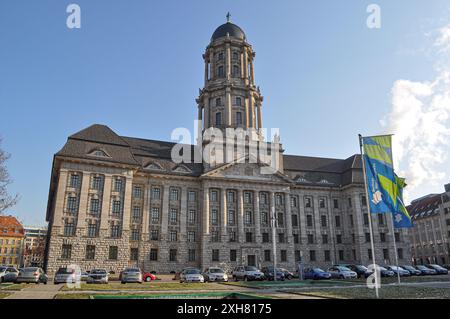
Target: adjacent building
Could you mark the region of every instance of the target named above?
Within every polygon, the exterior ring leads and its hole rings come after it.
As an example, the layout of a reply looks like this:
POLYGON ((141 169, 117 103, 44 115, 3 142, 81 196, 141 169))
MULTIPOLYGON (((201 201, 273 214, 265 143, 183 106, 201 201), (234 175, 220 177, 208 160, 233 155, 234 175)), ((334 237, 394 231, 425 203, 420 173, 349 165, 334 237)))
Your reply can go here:
MULTIPOLYGON (((176 143, 141 138, 121 136, 105 125, 95 124, 70 136, 61 150, 54 155, 46 219, 49 223, 45 263, 45 267, 50 274, 62 266, 77 264, 83 269, 102 267, 115 271, 136 265, 146 270, 168 273, 189 266, 204 268, 213 265, 229 268, 244 264, 262 267, 273 264, 272 242, 276 242, 277 265, 296 270, 299 259, 308 264, 326 267, 336 263, 356 263, 369 264, 371 259, 369 226, 360 155, 353 155, 345 159, 339 159, 286 155, 281 147, 278 170, 272 174, 261 174, 263 163, 235 159, 226 163, 207 162, 177 163, 172 159, 171 152, 176 143), (271 216, 276 218, 275 237, 272 233, 271 216)), ((251 139, 262 141, 263 97, 255 83, 254 64, 255 54, 242 29, 229 21, 216 29, 204 54, 204 86, 197 99, 199 121, 202 132, 214 127, 224 131, 228 128, 253 129, 256 133, 251 139)), ((390 215, 373 216, 376 254, 381 262, 394 263, 393 236, 397 238, 398 253, 401 263, 410 263, 411 257, 406 233, 402 230, 392 233, 390 215)), ((203 150, 212 143, 212 139, 204 139, 201 144, 188 146, 192 154, 203 150)))
POLYGON ((23 260, 22 265, 25 267, 43 267, 44 263, 45 249, 47 233, 47 227, 24 227, 25 236, 24 240, 23 253, 23 260))
POLYGON ((12 266, 17 268, 21 266, 22 255, 24 236, 24 229, 22 225, 15 217, 11 216, 0 216, 0 265, 12 266))
POLYGON ((412 218, 414 225, 410 230, 410 237, 412 256, 414 264, 450 264, 450 183, 445 186, 445 192, 440 194, 431 194, 412 201, 407 208, 412 218))

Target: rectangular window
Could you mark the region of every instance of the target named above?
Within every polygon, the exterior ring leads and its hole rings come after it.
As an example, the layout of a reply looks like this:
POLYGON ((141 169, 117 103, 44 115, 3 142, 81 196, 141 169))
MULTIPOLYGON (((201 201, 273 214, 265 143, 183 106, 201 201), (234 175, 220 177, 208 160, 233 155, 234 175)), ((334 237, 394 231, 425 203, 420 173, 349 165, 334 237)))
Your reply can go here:
POLYGON ((222 125, 222 121, 221 121, 222 119, 221 112, 217 112, 215 115, 216 123, 215 121, 216 126, 220 126, 222 125))
POLYGON ((279 243, 283 243, 285 242, 285 238, 284 233, 278 233, 278 241, 279 243))
POLYGON ((72 245, 67 244, 63 244, 62 247, 62 251, 61 258, 64 259, 70 259, 71 257, 72 245))
POLYGON ((384 260, 388 261, 389 259, 389 250, 387 249, 383 249, 383 256, 384 260))
POLYGON ((123 183, 122 179, 118 178, 117 177, 114 181, 114 191, 119 192, 121 192, 123 188, 123 183))
POLYGON ((331 261, 331 255, 330 250, 325 250, 324 253, 324 261, 327 262, 331 261))
POLYGON ((187 235, 188 242, 195 242, 195 232, 193 231, 188 231, 188 237, 187 235))
POLYGON ((385 233, 380 233, 380 241, 382 242, 386 242, 386 237, 385 233))
POLYGON ((253 219, 252 217, 253 215, 251 211, 246 211, 245 215, 245 219, 244 220, 246 225, 251 225, 253 223, 253 219))
POLYGON ((212 209, 211 212, 211 224, 214 225, 218 225, 218 210, 216 209, 212 209))
POLYGON ((249 243, 253 241, 253 236, 252 232, 246 232, 246 242, 249 243))
POLYGON ((159 213, 159 208, 157 207, 152 207, 151 214, 151 222, 154 223, 159 223, 160 214, 159 213))
POLYGON ((179 197, 179 190, 175 188, 171 188, 170 191, 170 200, 173 201, 178 201, 179 197))
POLYGON ((228 213, 228 224, 231 225, 235 225, 235 211, 233 210, 229 210, 228 213))
POLYGON ((276 194, 276 198, 275 196, 276 201, 276 205, 279 206, 283 205, 283 198, 280 194, 276 194))
POLYGON ((91 198, 90 203, 90 213, 93 215, 98 215, 99 211, 99 199, 93 198, 91 198))
POLYGON ((271 261, 271 250, 264 250, 264 261, 268 262, 271 261))
POLYGON ((370 234, 371 233, 365 233, 365 240, 366 242, 370 242, 371 241, 370 234))
POLYGON ((97 190, 102 190, 103 186, 103 181, 102 177, 98 176, 94 176, 92 179, 92 189, 97 190))
POLYGON ((235 192, 233 191, 229 191, 228 194, 227 201, 230 203, 234 203, 235 201, 235 192))
POLYGON ((337 227, 341 227, 341 219, 339 215, 336 215, 335 218, 335 226, 337 227))
POLYGON ((281 257, 281 262, 286 262, 287 260, 287 252, 286 250, 282 250, 280 251, 281 257))
POLYGON ((66 222, 64 226, 64 236, 74 236, 75 234, 75 224, 72 222, 66 222))
POLYGON ((313 234, 309 234, 307 235, 308 243, 309 244, 314 244, 314 236, 313 234))
POLYGON ((152 248, 150 251, 150 255, 149 257, 150 261, 157 261, 158 259, 158 249, 152 248))
POLYGON ((153 188, 152 191, 152 199, 157 200, 159 200, 161 195, 161 192, 160 188, 153 188))
POLYGON ((236 242, 236 232, 234 231, 230 231, 229 234, 229 238, 230 242, 236 242))
POLYGON ((316 251, 314 250, 310 250, 310 260, 311 262, 316 261, 316 251))
POLYGON ((292 196, 290 197, 291 203, 291 207, 297 207, 297 198, 296 196, 292 196))
POLYGON ((130 248, 130 261, 137 261, 139 256, 139 253, 138 248, 130 248))
POLYGON ((67 208, 68 212, 72 213, 76 213, 77 211, 77 197, 75 196, 69 196, 67 200, 67 208))
POLYGON ((299 242, 299 235, 297 234, 293 234, 294 244, 298 244, 299 242))
POLYGON ((242 125, 242 113, 240 112, 236 112, 236 124, 237 126, 242 125))
POLYGON ((188 260, 189 262, 193 262, 196 261, 196 250, 194 249, 189 249, 188 252, 188 260))
POLYGON ((133 197, 136 198, 141 198, 142 196, 142 188, 139 186, 134 186, 133 191, 133 197))
POLYGON ((260 193, 260 198, 261 204, 267 204, 267 194, 265 193, 260 193))
POLYGON ((268 225, 268 213, 266 212, 261 212, 261 221, 262 225, 268 225))
POLYGON ((349 216, 350 227, 354 227, 354 221, 353 216, 351 213, 349 216))
POLYGON ((71 188, 78 188, 79 184, 79 182, 80 176, 76 174, 71 174, 70 177, 70 183, 69 183, 71 188))
POLYGON ((369 226, 369 216, 366 212, 364 215, 363 213, 363 218, 364 226, 369 226))
POLYGON ((313 217, 314 216, 310 215, 305 216, 307 217, 307 227, 313 227, 313 217))
POLYGON ((340 262, 341 261, 345 260, 344 259, 344 251, 343 250, 339 250, 338 253, 340 262))
POLYGON ((133 207, 132 218, 133 222, 139 222, 141 214, 141 208, 139 206, 135 206, 133 207))
POLYGON ((277 223, 278 227, 284 227, 284 218, 283 213, 278 213, 277 216, 277 223))
POLYGON ((395 232, 395 236, 394 234, 395 238, 396 243, 397 242, 400 242, 401 241, 400 234, 399 232, 395 232))
POLYGON ((333 206, 336 210, 337 209, 339 208, 339 203, 338 199, 333 199, 333 206))
POLYGON ((138 241, 140 238, 140 233, 138 229, 132 229, 131 232, 131 240, 134 241, 138 241))
POLYGON ((117 260, 118 258, 118 247, 116 246, 110 246, 109 249, 109 260, 117 260))
POLYGON ((328 244, 328 235, 327 234, 323 234, 322 237, 322 243, 324 244, 328 244))
POLYGON ((336 243, 338 244, 342 244, 342 235, 341 234, 337 234, 336 237, 336 243))
POLYGON ((244 203, 247 204, 251 204, 252 202, 252 197, 250 192, 244 192, 244 203))
POLYGON ((177 240, 177 231, 171 231, 170 234, 169 241, 174 242, 178 241, 177 240))
POLYGON ((230 260, 231 262, 235 262, 237 259, 237 251, 235 250, 230 250, 230 260))
POLYGON ((189 191, 188 196, 188 201, 191 202, 195 202, 196 200, 196 192, 194 191, 189 191))
POLYGON ((159 231, 156 229, 152 229, 150 235, 151 233, 151 237, 150 237, 152 241, 158 241, 159 239, 159 231))
POLYGON ((219 260, 219 250, 217 249, 213 249, 212 252, 212 261, 214 262, 218 262, 219 260))
POLYGON ((173 208, 171 208, 170 211, 170 218, 169 216, 170 223, 177 223, 178 219, 178 210, 173 208))
POLYGON ((352 205, 352 199, 350 198, 348 198, 348 207, 350 207, 351 209, 352 205))
POLYGON ((398 256, 399 259, 403 259, 404 258, 403 255, 403 249, 402 248, 398 248, 397 250, 398 256))
POLYGON ((117 215, 121 214, 121 207, 122 209, 121 201, 119 200, 113 200, 113 202, 112 213, 117 215))
POLYGON ((319 208, 326 208, 326 203, 325 198, 319 198, 319 208))
POLYGON ((170 249, 169 254, 169 261, 173 262, 177 260, 177 250, 175 249, 170 249))
POLYGON ((211 191, 211 201, 214 202, 218 202, 218 192, 216 190, 212 190, 214 191, 211 191))
POLYGON ((367 205, 366 196, 364 195, 362 196, 361 197, 361 202, 363 207, 366 207, 367 205))
POLYGON ((97 228, 98 230, 97 223, 95 222, 89 222, 88 225, 88 232, 87 236, 93 238, 98 236, 98 233, 97 228))
POLYGON ((312 201, 311 197, 305 197, 305 207, 307 208, 311 208, 312 206, 312 201))
POLYGON ((262 233, 262 242, 264 243, 268 243, 269 241, 269 233, 262 233))
POLYGON ((95 258, 95 248, 97 248, 93 245, 88 245, 86 246, 86 250, 85 259, 88 260, 94 260, 95 258))
POLYGON ((119 238, 120 236, 120 225, 112 225, 111 228, 111 237, 114 238, 119 238))
POLYGON ((212 231, 211 234, 211 238, 212 242, 219 242, 219 232, 217 231, 212 231))
POLYGON ((384 221, 384 216, 381 214, 377 214, 378 218, 378 223, 379 225, 383 225, 385 224, 384 221))
POLYGON ((196 222, 196 211, 194 210, 189 210, 188 219, 188 223, 193 224, 196 222))
POLYGON ((291 217, 292 226, 294 227, 298 227, 298 215, 294 214, 291 217))
POLYGON ((321 218, 321 226, 323 227, 327 227, 327 219, 326 215, 322 215, 321 218))

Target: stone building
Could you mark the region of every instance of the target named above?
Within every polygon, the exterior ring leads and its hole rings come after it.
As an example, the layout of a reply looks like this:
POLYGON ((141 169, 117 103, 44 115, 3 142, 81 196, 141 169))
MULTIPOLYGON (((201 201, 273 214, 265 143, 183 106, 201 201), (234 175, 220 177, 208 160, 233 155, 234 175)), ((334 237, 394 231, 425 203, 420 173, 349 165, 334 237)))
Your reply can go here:
POLYGON ((24 228, 25 236, 24 240, 23 257, 23 261, 22 263, 23 267, 43 267, 45 254, 45 248, 47 233, 47 227, 35 227, 25 226, 24 228))
MULTIPOLYGON (((336 159, 286 155, 283 149, 279 152, 277 171, 272 174, 261 174, 262 161, 251 162, 248 155, 243 161, 234 156, 232 161, 221 164, 215 161, 203 162, 176 163, 170 154, 176 143, 121 136, 106 126, 95 124, 71 136, 62 149, 54 156, 47 212, 49 231, 45 268, 51 273, 61 266, 75 263, 86 269, 100 266, 116 272, 129 265, 137 265, 146 270, 168 273, 189 266, 204 268, 214 264, 229 268, 242 264, 265 266, 273 263, 272 240, 276 241, 278 266, 294 270, 300 258, 306 263, 325 267, 335 263, 347 262, 368 264, 370 259, 369 231, 360 156, 354 155, 346 159, 336 159), (271 219, 273 211, 277 221, 275 239, 272 235, 271 219)), ((229 21, 216 29, 203 56, 205 84, 197 99, 199 127, 201 133, 213 128, 224 131, 228 128, 240 128, 251 131, 249 139, 262 141, 262 94, 255 84, 254 65, 255 54, 242 29, 229 21)), ((389 216, 374 217, 376 253, 384 261, 393 263, 394 251, 389 216)), ((401 261, 410 262, 410 253, 403 232, 398 232, 398 245, 401 261)), ((188 153, 196 154, 215 142, 209 137, 196 144, 187 146, 188 153)))
POLYGON ((410 237, 412 257, 414 264, 450 264, 450 183, 445 186, 445 192, 440 194, 431 194, 412 201, 407 208, 414 223, 414 227, 410 229, 410 237))

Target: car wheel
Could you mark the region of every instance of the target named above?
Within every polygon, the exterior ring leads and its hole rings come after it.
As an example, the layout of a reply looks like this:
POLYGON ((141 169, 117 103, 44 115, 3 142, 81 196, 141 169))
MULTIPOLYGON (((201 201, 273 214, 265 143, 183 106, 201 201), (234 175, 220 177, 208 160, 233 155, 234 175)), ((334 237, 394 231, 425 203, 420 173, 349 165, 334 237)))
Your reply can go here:
POLYGON ((247 276, 244 276, 244 281, 246 281, 247 283, 248 280, 247 276))
POLYGON ((339 279, 344 279, 344 277, 345 276, 341 275, 340 274, 339 279))
POLYGON ((146 277, 145 281, 148 282, 152 281, 151 280, 151 277, 146 277))

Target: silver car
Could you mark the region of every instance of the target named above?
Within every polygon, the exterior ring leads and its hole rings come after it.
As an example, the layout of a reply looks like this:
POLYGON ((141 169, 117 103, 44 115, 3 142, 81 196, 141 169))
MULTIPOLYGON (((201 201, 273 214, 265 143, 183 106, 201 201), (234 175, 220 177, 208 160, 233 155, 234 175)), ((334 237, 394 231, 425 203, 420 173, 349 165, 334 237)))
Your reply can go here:
POLYGON ((357 278, 357 273, 353 271, 346 267, 342 266, 333 266, 328 269, 328 271, 331 275, 332 278, 345 279, 352 279, 357 278))
POLYGON ((122 272, 120 276, 121 278, 121 282, 122 284, 129 283, 142 283, 143 281, 142 277, 142 273, 141 269, 137 268, 125 268, 122 272))
POLYGON ((37 267, 27 267, 20 270, 16 280, 17 283, 35 283, 37 284, 42 283, 47 284, 48 280, 48 277, 42 269, 37 267))
POLYGON ((0 268, 0 283, 5 282, 15 282, 17 278, 19 272, 16 268, 12 267, 8 267, 2 266, 0 268))
POLYGON ((104 269, 93 269, 89 274, 87 281, 88 284, 92 284, 96 283, 101 284, 107 284, 108 282, 109 276, 108 272, 104 269))
POLYGON ((200 271, 201 270, 190 268, 183 270, 180 275, 180 283, 184 283, 195 282, 204 283, 204 278, 200 271))
POLYGON ((223 269, 216 267, 211 267, 207 269, 206 269, 204 273, 203 272, 204 280, 207 282, 212 282, 217 281, 224 282, 228 282, 228 276, 223 269))

